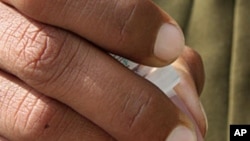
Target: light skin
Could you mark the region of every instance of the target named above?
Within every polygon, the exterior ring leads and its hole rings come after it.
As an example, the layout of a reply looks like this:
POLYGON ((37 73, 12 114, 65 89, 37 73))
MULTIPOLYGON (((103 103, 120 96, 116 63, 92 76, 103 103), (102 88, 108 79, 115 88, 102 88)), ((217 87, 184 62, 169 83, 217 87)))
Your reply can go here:
POLYGON ((16 10, 0 2, 0 55, 0 116, 0 135, 10 141, 57 141, 76 141, 80 140, 89 141, 109 140, 130 141, 157 141, 166 140, 173 130, 180 125, 186 127, 190 130, 194 131, 192 123, 161 91, 149 82, 129 71, 105 52, 111 52, 143 64, 158 66, 166 65, 174 61, 173 65, 181 75, 181 83, 175 88, 179 95, 193 115, 203 135, 206 131, 206 122, 200 106, 198 97, 203 87, 204 76, 202 62, 198 54, 189 48, 185 47, 183 38, 179 28, 172 18, 161 10, 150 1, 133 0, 89 1, 80 0, 76 1, 58 0, 2 0, 17 9, 16 10), (162 35, 175 39, 165 43, 168 48, 162 48, 162 35), (165 32, 158 32, 162 25, 170 25, 165 32), (173 33, 174 37, 170 36, 168 32, 173 33))

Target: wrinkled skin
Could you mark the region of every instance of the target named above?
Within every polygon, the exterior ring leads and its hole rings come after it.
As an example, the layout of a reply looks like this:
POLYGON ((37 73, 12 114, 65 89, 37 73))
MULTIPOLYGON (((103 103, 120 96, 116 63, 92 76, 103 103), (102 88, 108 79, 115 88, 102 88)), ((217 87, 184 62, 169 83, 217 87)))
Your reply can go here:
MULTIPOLYGON (((66 141, 70 140, 75 141, 82 140, 86 141, 113 140, 125 141, 130 140, 140 141, 165 140, 174 128, 181 124, 193 130, 192 122, 154 85, 128 70, 107 54, 106 51, 113 52, 138 62, 154 66, 165 65, 174 61, 173 65, 181 75, 181 82, 175 89, 194 117, 203 135, 206 131, 206 121, 198 97, 202 90, 204 79, 203 65, 200 56, 191 49, 183 46, 183 51, 177 49, 176 54, 164 61, 152 55, 152 43, 159 26, 162 21, 176 24, 174 20, 150 2, 135 1, 127 2, 119 0, 126 4, 123 8, 128 9, 136 5, 134 16, 141 16, 142 11, 149 7, 153 9, 148 17, 142 17, 138 20, 127 20, 130 14, 122 10, 118 10, 118 19, 109 18, 112 11, 106 10, 102 18, 98 19, 98 4, 108 4, 112 2, 90 4, 87 6, 96 6, 97 11, 93 12, 91 20, 85 20, 80 16, 86 16, 87 12, 83 12, 79 14, 79 10, 86 2, 78 0, 78 4, 68 1, 53 1, 50 5, 56 4, 52 10, 47 0, 28 0, 12 1, 4 0, 19 10, 12 8, 4 3, 0 2, 0 107, 0 135, 8 141, 66 141), (140 39, 144 28, 138 29, 135 35, 129 32, 140 27, 140 20, 151 20, 156 16, 160 16, 153 25, 146 25, 151 27, 149 33, 153 33, 143 39, 149 39, 147 45, 140 39), (76 22, 72 22, 71 17, 77 18, 76 22), (60 12, 64 12, 64 18, 60 17, 60 12), (65 11, 59 11, 63 6, 65 11), (97 30, 91 26, 98 27, 97 30), (111 36, 107 31, 113 33, 111 36)), ((122 4, 117 3, 118 9, 122 4)))

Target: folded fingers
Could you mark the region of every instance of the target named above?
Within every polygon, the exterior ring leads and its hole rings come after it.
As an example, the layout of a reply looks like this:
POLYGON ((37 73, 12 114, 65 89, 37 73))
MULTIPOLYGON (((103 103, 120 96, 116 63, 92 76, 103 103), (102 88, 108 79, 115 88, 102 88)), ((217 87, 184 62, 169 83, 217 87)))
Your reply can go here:
POLYGON ((16 76, 40 93, 64 103, 83 116, 103 129, 117 140, 125 141, 130 140, 164 140, 176 126, 180 125, 185 126, 185 129, 193 130, 193 126, 190 120, 157 88, 147 81, 136 75, 124 67, 111 57, 87 41, 68 32, 41 24, 23 16, 5 5, 1 4, 1 8, 0 12, 2 13, 0 33, 0 68, 16 76))
POLYGON ((6 138, 0 138, 1 141, 7 141, 7 139, 11 141, 45 141, 53 141, 57 140, 64 141, 72 140, 76 141, 85 140, 94 141, 105 140, 109 141, 114 140, 111 136, 87 119, 77 113, 69 107, 38 92, 21 81, 14 77, 4 72, 0 71, 0 116, 0 134, 6 138))

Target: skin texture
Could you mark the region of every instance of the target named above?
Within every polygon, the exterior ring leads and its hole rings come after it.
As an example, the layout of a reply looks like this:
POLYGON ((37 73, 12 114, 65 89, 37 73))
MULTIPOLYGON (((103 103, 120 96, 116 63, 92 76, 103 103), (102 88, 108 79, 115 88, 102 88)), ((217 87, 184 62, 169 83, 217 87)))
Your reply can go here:
MULTIPOLYGON (((193 126, 188 118, 176 108, 166 96, 157 88, 147 81, 128 70, 111 57, 104 51, 99 48, 116 52, 125 55, 139 50, 125 47, 118 48, 107 44, 112 42, 107 42, 103 39, 99 39, 89 42, 89 37, 96 38, 86 34, 99 34, 100 31, 90 33, 86 31, 76 31, 77 26, 64 24, 54 26, 63 26, 60 28, 55 27, 38 22, 21 14, 14 9, 0 2, 0 44, 0 85, 1 89, 0 102, 0 135, 11 141, 24 141, 45 140, 52 141, 59 140, 61 141, 72 140, 76 141, 81 140, 116 140, 123 141, 132 140, 139 141, 164 140, 175 127, 180 124, 186 126, 192 130, 193 126), (69 29, 71 32, 62 29, 69 29)), ((198 94, 201 90, 202 85, 195 85, 203 82, 203 78, 198 78, 200 74, 192 73, 202 70, 202 64, 200 59, 191 59, 198 56, 194 51, 187 49, 182 54, 175 63, 175 66, 183 76, 182 84, 176 88, 182 89, 182 87, 190 87, 190 91, 180 91, 180 95, 183 99, 198 122, 203 134, 205 133, 205 120, 198 103, 191 100, 198 101, 198 94), (197 61, 197 66, 192 64, 197 61), (188 98, 184 97, 189 94, 188 98)), ((32 6, 26 5, 20 1, 7 1, 20 6, 28 11, 32 11, 32 6)), ((151 56, 139 51, 137 55, 142 62, 147 62, 151 56)), ((45 23, 55 24, 60 22, 49 19, 52 13, 47 19, 40 18, 41 14, 35 17, 45 23)), ((134 43, 125 38, 124 42, 128 46, 134 43)), ((46 5, 41 5, 45 7, 44 11, 46 14, 46 5)), ((149 6, 147 2, 142 6, 149 6)), ((130 25, 135 28, 134 24, 130 25)), ((141 44, 139 40, 137 44, 141 44)))
MULTIPOLYGON (((164 61, 154 56, 153 49, 158 30, 163 23, 167 23, 171 24, 177 28, 180 28, 173 19, 149 0, 101 0, 103 1, 95 0, 78 0, 74 1, 60 0, 19 0, 3 0, 19 9, 23 13, 39 21, 49 24, 55 25, 71 31, 83 37, 105 50, 136 61, 137 62, 150 65, 165 65, 171 62, 178 57, 182 50, 176 48, 171 58, 164 61)), ((181 34, 181 30, 179 29, 181 34)))

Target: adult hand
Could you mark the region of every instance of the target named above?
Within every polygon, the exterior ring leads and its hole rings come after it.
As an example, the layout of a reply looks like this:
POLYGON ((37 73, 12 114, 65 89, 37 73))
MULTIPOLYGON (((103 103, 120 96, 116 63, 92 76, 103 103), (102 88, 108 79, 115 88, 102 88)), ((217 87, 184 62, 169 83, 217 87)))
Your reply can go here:
MULTIPOLYGON (((130 72, 109 56, 85 40, 68 32, 41 24, 25 17, 9 7, 1 3, 0 12, 1 12, 0 47, 0 67, 2 68, 1 77, 1 93, 0 108, 1 114, 0 121, 0 134, 11 141, 20 140, 92 140, 163 140, 174 131, 177 126, 182 126, 180 135, 186 135, 192 139, 193 126, 189 119, 176 108, 164 94, 150 83, 130 72)), ((199 119, 204 119, 201 111, 197 105, 190 111, 195 111, 193 115, 199 119)), ((142 57, 144 61, 151 57, 152 55, 142 57)), ((122 47, 119 50, 123 55, 122 47)), ((198 103, 191 103, 192 106, 198 103)), ((106 50, 112 50, 111 47, 106 50)), ((204 127, 200 127, 203 131, 204 127)), ((171 59, 165 62, 170 62, 171 59)))
POLYGON ((133 60, 137 62, 152 65, 165 65, 175 60, 179 55, 183 49, 184 45, 184 40, 182 32, 174 20, 149 0, 75 0, 73 1, 63 0, 1 0, 13 6, 25 14, 41 22, 63 28, 71 31, 86 39, 105 50, 133 60))

